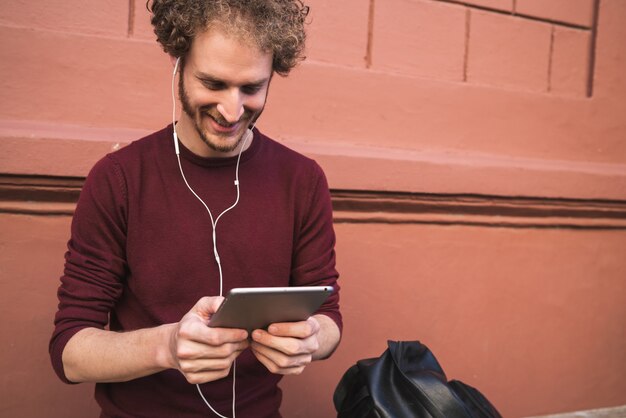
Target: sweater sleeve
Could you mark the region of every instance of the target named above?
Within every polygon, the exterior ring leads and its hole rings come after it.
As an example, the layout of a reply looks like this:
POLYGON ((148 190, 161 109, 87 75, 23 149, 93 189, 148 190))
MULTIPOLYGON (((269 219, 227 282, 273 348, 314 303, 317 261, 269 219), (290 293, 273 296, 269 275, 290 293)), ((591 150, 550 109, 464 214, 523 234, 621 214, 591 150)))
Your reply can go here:
POLYGON ((294 244, 294 256, 292 264, 292 284, 298 286, 333 286, 335 290, 315 314, 325 314, 336 323, 340 331, 343 327, 342 318, 339 308, 339 285, 337 281, 339 275, 335 267, 335 235, 333 227, 332 208, 330 193, 326 178, 321 168, 315 163, 309 179, 311 183, 303 210, 303 214, 298 236, 294 244))
POLYGON ((107 156, 98 162, 90 172, 83 187, 72 221, 71 236, 65 256, 65 267, 58 293, 59 304, 54 323, 55 327, 49 345, 49 351, 53 367, 58 376, 66 383, 71 383, 65 376, 62 360, 62 354, 65 346, 72 336, 84 328, 93 327, 103 329, 108 323, 109 313, 122 292, 122 284, 127 271, 127 265, 125 256, 127 203, 126 184, 120 168, 113 160, 111 156, 107 156))

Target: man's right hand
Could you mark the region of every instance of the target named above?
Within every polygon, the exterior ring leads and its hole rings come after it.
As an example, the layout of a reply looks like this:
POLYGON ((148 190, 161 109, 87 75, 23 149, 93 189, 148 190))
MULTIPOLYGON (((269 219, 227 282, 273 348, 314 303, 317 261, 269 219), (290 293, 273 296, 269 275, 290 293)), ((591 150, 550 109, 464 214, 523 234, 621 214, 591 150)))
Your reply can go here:
POLYGON ((95 328, 85 328, 79 331, 68 341, 62 354, 64 372, 68 380, 75 382, 119 382, 132 380, 173 368, 179 370, 190 383, 204 383, 226 377, 234 360, 249 344, 246 331, 240 329, 208 328, 208 321, 211 315, 216 312, 222 301, 223 297, 203 297, 179 322, 125 332, 117 332, 95 328))
POLYGON ((227 376, 234 360, 249 344, 247 331, 239 329, 211 328, 207 326, 209 319, 218 309, 224 298, 220 297, 203 297, 196 304, 180 321, 171 328, 169 344, 170 363, 171 367, 179 370, 185 377, 189 383, 196 384, 217 380, 227 376))

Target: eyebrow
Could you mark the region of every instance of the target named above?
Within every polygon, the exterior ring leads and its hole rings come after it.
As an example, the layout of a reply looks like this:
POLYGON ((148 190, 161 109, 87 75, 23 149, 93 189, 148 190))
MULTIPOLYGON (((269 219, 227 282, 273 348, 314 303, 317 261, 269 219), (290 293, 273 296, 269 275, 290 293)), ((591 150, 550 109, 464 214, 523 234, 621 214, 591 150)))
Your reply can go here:
MULTIPOLYGON (((200 72, 195 74, 195 77, 199 80, 203 82, 215 83, 219 83, 228 85, 232 84, 224 80, 220 79, 208 74, 200 72)), ((263 78, 263 79, 251 81, 252 82, 248 82, 241 84, 244 86, 260 86, 268 82, 270 78, 263 78)))

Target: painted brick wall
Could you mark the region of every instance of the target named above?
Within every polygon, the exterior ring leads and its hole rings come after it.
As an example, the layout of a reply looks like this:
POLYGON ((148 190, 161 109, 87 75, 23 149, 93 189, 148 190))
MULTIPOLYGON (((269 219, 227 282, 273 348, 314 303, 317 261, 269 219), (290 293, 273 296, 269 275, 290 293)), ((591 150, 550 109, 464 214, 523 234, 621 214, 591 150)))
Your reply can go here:
POLYGON ((583 97, 587 94, 586 86, 590 81, 589 68, 592 51, 590 41, 593 18, 593 2, 589 0, 571 2, 533 1, 473 1, 465 2, 417 0, 376 1, 372 18, 374 22, 372 34, 372 68, 403 73, 409 75, 500 87, 583 97))
MULTIPOLYGON (((385 338, 420 338, 431 344, 453 375, 484 389, 508 417, 626 404, 624 343, 626 192, 626 1, 617 0, 310 0, 308 59, 287 78, 274 78, 267 108, 258 125, 265 133, 316 159, 323 166, 333 192, 347 327, 342 346, 333 360, 316 365, 302 377, 285 381, 285 416, 302 417, 332 416, 330 394, 341 373, 358 358, 380 354, 385 338), (529 393, 532 404, 518 394, 529 393)), ((99 157, 170 122, 171 62, 155 42, 144 0, 13 0, 0 7, 0 238, 1 258, 0 290, 10 301, 0 322, 21 337, 8 342, 0 385, 9 392, 0 412, 13 416, 86 416, 96 410, 89 385, 62 386, 49 369, 45 345, 56 303, 54 296, 74 200, 84 176, 99 157), (26 316, 23 310, 32 295, 36 304, 26 316), (26 367, 21 354, 31 355, 26 367)))
MULTIPOLYGON (((354 0, 335 3, 317 0, 312 2, 310 41, 308 55, 311 61, 358 68, 370 68, 377 72, 525 91, 544 92, 556 95, 585 97, 592 82, 590 71, 593 11, 591 0, 568 2, 567 8, 557 1, 490 1, 456 2, 424 0, 392 0, 382 1, 354 0)), ((12 2, 0 12, 0 24, 3 60, 0 69, 4 77, 1 83, 4 99, 0 107, 0 119, 43 120, 76 124, 115 126, 147 129, 165 121, 169 103, 162 99, 167 92, 165 81, 169 75, 166 59, 155 44, 144 2, 139 0, 129 3, 111 0, 107 2, 50 1, 41 5, 26 1, 12 2), (35 116, 24 94, 36 94, 42 105, 35 116), (150 112, 142 111, 146 102, 152 103, 150 112), (102 83, 114 75, 117 83, 102 83), (117 104, 123 101, 127 110, 122 112, 117 104)))

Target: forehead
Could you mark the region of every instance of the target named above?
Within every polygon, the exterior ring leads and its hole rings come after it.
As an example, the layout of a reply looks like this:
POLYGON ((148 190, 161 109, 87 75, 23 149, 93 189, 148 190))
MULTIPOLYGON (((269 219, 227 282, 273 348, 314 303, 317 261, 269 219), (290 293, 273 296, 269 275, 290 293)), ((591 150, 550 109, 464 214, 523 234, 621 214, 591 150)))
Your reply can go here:
POLYGON ((240 36, 234 35, 214 27, 196 35, 186 58, 186 63, 193 71, 210 75, 215 78, 236 83, 243 83, 253 80, 258 80, 270 77, 272 72, 272 54, 262 50, 252 42, 240 36))

